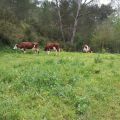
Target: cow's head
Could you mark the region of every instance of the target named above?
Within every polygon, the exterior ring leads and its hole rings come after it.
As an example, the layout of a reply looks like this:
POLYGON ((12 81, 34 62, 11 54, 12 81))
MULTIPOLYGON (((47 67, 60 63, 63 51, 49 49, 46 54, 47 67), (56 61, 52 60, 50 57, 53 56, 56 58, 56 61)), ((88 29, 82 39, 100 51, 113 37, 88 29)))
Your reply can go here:
POLYGON ((19 44, 15 44, 15 45, 13 49, 17 49, 18 48, 17 45, 19 44))

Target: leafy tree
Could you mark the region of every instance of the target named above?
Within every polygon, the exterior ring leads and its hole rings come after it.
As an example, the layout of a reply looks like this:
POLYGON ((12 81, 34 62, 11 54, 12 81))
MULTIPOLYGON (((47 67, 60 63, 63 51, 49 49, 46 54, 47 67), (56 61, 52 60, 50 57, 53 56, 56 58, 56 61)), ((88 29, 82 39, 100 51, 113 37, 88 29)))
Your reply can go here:
POLYGON ((97 29, 96 27, 95 31, 92 41, 91 39, 91 44, 94 49, 94 51, 97 51, 95 52, 100 51, 115 52, 120 52, 120 46, 119 48, 120 44, 120 37, 119 35, 120 31, 119 27, 120 29, 120 20, 115 22, 115 20, 113 23, 113 19, 109 19, 111 20, 108 20, 102 23, 102 25, 97 26, 97 29))

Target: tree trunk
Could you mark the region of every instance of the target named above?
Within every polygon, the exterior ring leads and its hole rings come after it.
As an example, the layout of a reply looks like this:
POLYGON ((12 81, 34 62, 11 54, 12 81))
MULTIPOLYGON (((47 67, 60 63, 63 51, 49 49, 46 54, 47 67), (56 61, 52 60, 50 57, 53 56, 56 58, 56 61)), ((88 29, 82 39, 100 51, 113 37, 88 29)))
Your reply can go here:
POLYGON ((75 35, 76 33, 77 27, 79 16, 80 11, 82 2, 82 0, 78 0, 78 6, 76 15, 73 28, 71 40, 71 44, 75 43, 74 42, 75 35))
POLYGON ((57 11, 58 13, 59 20, 60 28, 62 36, 62 38, 65 44, 65 39, 64 35, 63 28, 62 20, 60 11, 59 4, 58 0, 56 0, 57 11))

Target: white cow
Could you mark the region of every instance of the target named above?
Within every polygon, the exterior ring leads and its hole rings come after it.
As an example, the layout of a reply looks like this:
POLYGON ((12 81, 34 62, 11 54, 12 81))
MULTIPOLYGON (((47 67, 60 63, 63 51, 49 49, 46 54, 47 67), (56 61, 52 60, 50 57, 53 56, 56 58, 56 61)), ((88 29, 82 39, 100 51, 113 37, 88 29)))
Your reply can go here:
POLYGON ((83 52, 88 53, 88 52, 92 52, 90 47, 89 47, 86 43, 83 48, 83 52))

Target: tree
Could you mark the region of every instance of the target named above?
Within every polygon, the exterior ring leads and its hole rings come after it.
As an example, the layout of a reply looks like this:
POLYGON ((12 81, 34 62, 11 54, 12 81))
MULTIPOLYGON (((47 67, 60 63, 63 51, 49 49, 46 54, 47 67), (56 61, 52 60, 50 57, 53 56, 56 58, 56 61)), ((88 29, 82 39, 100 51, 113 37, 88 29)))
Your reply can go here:
POLYGON ((87 5, 94 1, 95 0, 90 0, 89 2, 86 0, 77 0, 78 7, 77 8, 76 16, 74 22, 73 31, 72 31, 71 44, 73 44, 76 32, 78 22, 80 14, 80 12, 82 4, 87 5))
POLYGON ((120 16, 120 0, 111 0, 111 6, 112 6, 116 9, 116 13, 119 18, 120 16))
POLYGON ((116 21, 113 21, 113 19, 111 16, 109 19, 105 21, 100 25, 97 26, 93 35, 93 37, 91 41, 91 44, 94 49, 95 53, 96 52, 100 51, 99 52, 103 51, 106 52, 104 51, 111 52, 120 52, 120 34, 119 36, 120 30, 120 20, 117 19, 116 21))

